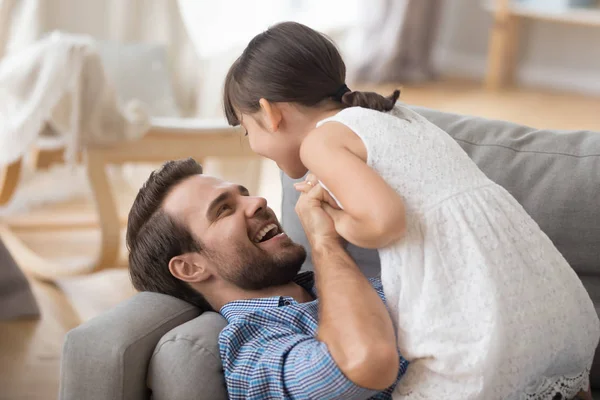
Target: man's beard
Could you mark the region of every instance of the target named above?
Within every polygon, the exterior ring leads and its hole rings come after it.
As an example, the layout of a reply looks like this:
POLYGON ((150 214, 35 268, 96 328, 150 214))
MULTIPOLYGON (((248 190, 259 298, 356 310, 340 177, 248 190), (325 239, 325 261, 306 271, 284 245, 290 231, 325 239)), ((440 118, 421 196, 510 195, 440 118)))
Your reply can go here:
POLYGON ((239 246, 236 252, 227 252, 236 256, 227 256, 220 254, 218 262, 219 268, 222 278, 244 290, 261 290, 266 288, 284 285, 292 282, 300 270, 306 258, 306 250, 301 245, 291 242, 282 246, 281 250, 276 254, 270 254, 257 247, 251 247, 239 246))

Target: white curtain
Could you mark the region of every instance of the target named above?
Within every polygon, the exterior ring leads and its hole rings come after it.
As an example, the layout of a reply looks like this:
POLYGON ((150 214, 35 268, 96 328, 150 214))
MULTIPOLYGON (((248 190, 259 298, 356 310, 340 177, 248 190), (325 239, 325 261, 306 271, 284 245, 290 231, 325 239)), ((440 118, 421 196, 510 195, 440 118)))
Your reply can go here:
POLYGON ((435 76, 431 61, 431 52, 436 39, 441 12, 442 0, 371 0, 367 3, 361 2, 361 10, 353 43, 351 65, 351 73, 352 79, 361 83, 377 84, 386 83, 401 83, 420 82, 430 80, 435 76))
POLYGON ((201 63, 202 77, 198 95, 198 115, 214 115, 221 112, 221 94, 222 84, 229 67, 253 37, 275 23, 283 21, 296 21, 323 32, 340 41, 344 38, 344 34, 358 21, 359 3, 368 0, 330 0, 326 1, 310 0, 227 0, 221 1, 199 0, 178 0, 181 15, 190 37, 194 44, 201 63))
POLYGON ((129 43, 147 43, 164 45, 168 51, 172 81, 177 101, 183 115, 215 116, 220 113, 220 96, 223 79, 229 66, 253 36, 275 23, 286 20, 294 20, 330 34, 335 39, 342 39, 341 33, 352 29, 359 17, 359 4, 369 0, 330 0, 326 1, 310 0, 223 0, 219 1, 201 0, 0 0, 0 59, 5 52, 22 48, 49 32, 56 30, 89 35, 97 39, 129 43))
POLYGON ((22 48, 36 40, 39 36, 40 23, 39 0, 0 0, 0 59, 8 52, 14 49, 22 48))
POLYGON ((20 49, 38 39, 43 35, 55 30, 88 35, 100 40, 124 43, 140 43, 164 45, 168 52, 172 83, 174 87, 177 103, 184 115, 195 114, 196 84, 199 78, 196 52, 183 24, 176 0, 4 0, 0 0, 0 58, 7 52, 20 49))

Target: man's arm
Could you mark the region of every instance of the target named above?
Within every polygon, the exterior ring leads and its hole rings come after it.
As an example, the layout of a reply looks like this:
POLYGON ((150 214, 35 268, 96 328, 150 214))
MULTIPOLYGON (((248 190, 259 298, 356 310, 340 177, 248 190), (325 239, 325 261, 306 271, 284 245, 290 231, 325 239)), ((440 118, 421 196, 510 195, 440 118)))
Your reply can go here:
POLYGON ((390 316, 382 300, 348 254, 342 247, 332 221, 323 208, 329 206, 323 203, 326 194, 320 184, 315 186, 300 196, 295 210, 298 214, 311 245, 319 302, 319 327, 317 339, 325 344, 335 362, 348 379, 364 388, 383 390, 395 382, 399 367, 396 339, 390 316))
POLYGON ((399 361, 395 334, 389 314, 382 300, 351 258, 339 243, 323 242, 315 242, 312 246, 312 254, 319 300, 319 329, 317 339, 326 344, 334 360, 349 379, 361 387, 382 390, 393 384, 398 377, 399 361))
POLYGON ((367 399, 375 395, 378 391, 361 388, 347 378, 330 355, 326 345, 312 336, 299 334, 283 324, 266 323, 230 323, 221 333, 219 343, 221 356, 224 367, 229 398, 233 400, 249 399, 254 400, 287 398, 318 399, 367 399))

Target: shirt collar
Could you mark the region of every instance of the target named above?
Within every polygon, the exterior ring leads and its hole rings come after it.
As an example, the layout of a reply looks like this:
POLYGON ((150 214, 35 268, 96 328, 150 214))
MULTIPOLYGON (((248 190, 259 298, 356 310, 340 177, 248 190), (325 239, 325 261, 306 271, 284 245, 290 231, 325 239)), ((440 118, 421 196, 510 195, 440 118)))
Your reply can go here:
MULTIPOLYGON (((286 302, 294 300, 285 296, 273 296, 273 297, 249 299, 245 300, 238 300, 227 303, 219 311, 228 322, 232 322, 236 318, 257 310, 267 308, 273 308, 283 306, 286 302)), ((306 290, 316 298, 316 292, 314 286, 314 273, 309 271, 298 274, 293 281, 306 290)))

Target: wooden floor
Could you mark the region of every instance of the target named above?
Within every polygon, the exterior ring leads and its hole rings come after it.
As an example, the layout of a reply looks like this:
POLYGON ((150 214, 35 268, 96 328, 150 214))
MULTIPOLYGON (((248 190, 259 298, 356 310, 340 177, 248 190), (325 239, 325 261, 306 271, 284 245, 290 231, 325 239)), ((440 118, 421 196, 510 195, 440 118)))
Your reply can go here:
POLYGON ((62 339, 68 330, 74 328, 79 324, 79 320, 69 302, 59 289, 51 285, 45 284, 33 283, 34 294, 41 309, 41 320, 23 320, 0 323, 0 399, 53 399, 57 398, 60 357, 62 339))
MULTIPOLYGON (((81 320, 93 317, 131 294, 125 271, 121 270, 109 276, 88 277, 67 287, 69 291, 68 296, 56 286, 32 281, 35 295, 42 309, 42 318, 35 321, 27 320, 0 323, 0 399, 53 399, 57 397, 60 354, 63 338, 66 332, 79 324, 81 320)), ((477 84, 453 81, 403 88, 401 99, 407 103, 447 111, 507 120, 542 128, 563 129, 587 129, 600 131, 600 98, 592 98, 569 94, 549 93, 537 90, 510 90, 499 93, 484 92, 477 84)), ((25 227, 20 230, 20 234, 36 251, 49 257, 63 258, 89 256, 93 253, 98 235, 93 229, 82 232, 32 232, 26 228, 27 219, 86 218, 94 220, 93 210, 89 202, 75 201, 65 205, 48 206, 25 215, 13 217, 13 221, 25 227)), ((378 88, 385 94, 395 87, 378 88)), ((127 200, 123 200, 123 216, 127 211, 127 200)))
MULTIPOLYGON (((418 105, 443 111, 510 121, 538 128, 573 130, 583 129, 588 130, 600 131, 600 97, 593 98, 582 96, 538 90, 526 90, 510 89, 497 93, 482 90, 480 86, 472 83, 453 81, 452 82, 434 83, 423 86, 402 88, 401 100, 409 104, 418 105)), ((387 94, 386 88, 390 93, 395 87, 389 86, 381 89, 383 94, 387 94)))

